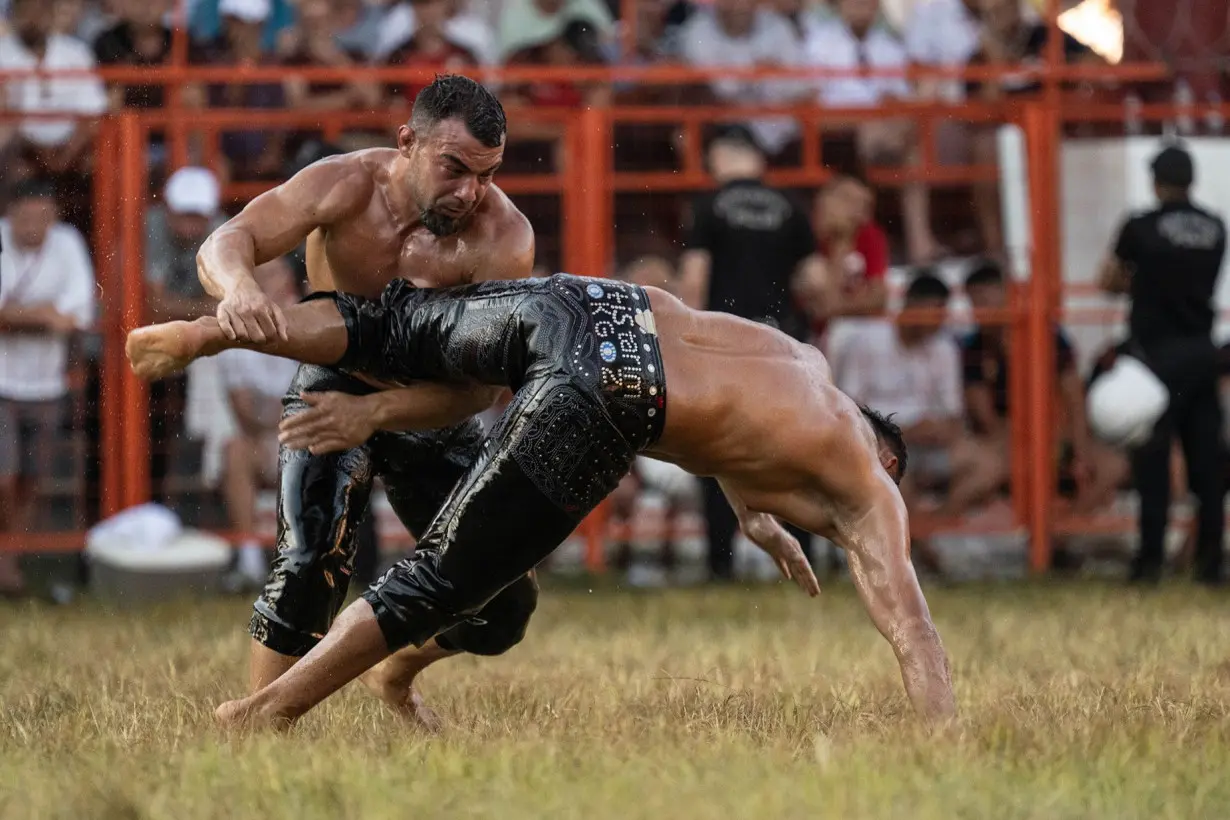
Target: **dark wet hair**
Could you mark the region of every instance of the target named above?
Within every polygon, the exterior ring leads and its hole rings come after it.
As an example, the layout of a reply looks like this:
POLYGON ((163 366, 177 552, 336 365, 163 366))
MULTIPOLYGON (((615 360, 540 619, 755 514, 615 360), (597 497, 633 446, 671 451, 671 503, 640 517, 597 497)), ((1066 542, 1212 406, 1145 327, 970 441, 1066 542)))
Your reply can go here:
POLYGON ((993 261, 984 261, 976 266, 967 276, 964 283, 965 291, 975 287, 992 285, 996 286, 1004 284, 1004 276, 1001 267, 993 261))
POLYGON ((49 180, 37 178, 28 178, 12 184, 8 191, 8 197, 10 202, 32 199, 56 199, 56 190, 54 184, 49 180))
POLYGON ((926 299, 932 299, 945 302, 949 299, 951 289, 930 269, 923 268, 915 277, 908 287, 905 296, 905 302, 909 303, 926 299))
POLYGON ((505 138, 507 127, 505 112, 500 102, 487 88, 463 75, 444 74, 437 75, 431 84, 417 94, 409 123, 416 132, 424 132, 440 122, 455 119, 463 121, 470 134, 486 147, 492 148, 499 147, 505 138))
POLYGON ((870 423, 877 436, 877 440, 886 445, 896 458, 898 463, 898 470, 894 480, 899 485, 906 472, 908 457, 907 446, 900 427, 892 421, 892 414, 886 416, 864 405, 859 405, 860 410, 870 423))

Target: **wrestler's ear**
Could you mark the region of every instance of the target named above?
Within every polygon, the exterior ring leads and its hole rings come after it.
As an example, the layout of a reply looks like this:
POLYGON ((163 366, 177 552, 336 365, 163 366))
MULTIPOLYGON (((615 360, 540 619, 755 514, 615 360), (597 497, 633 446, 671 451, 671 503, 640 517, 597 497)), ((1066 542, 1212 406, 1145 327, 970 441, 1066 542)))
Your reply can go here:
POLYGON ((404 124, 398 127, 397 138, 398 149, 402 156, 409 157, 412 148, 416 140, 416 135, 411 125, 404 124))

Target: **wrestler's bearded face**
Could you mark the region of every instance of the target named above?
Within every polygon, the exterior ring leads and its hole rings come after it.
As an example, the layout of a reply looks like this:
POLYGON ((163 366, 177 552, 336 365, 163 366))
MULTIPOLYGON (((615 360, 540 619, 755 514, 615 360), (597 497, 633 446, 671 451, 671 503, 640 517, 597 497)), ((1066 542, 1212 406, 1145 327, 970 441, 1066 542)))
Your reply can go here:
POLYGON ((421 222, 435 236, 449 236, 464 229, 480 207, 503 157, 503 144, 494 148, 486 146, 469 133, 463 122, 456 120, 439 122, 425 134, 419 135, 402 126, 409 134, 402 138, 402 151, 409 161, 408 182, 414 205, 418 208, 421 222))

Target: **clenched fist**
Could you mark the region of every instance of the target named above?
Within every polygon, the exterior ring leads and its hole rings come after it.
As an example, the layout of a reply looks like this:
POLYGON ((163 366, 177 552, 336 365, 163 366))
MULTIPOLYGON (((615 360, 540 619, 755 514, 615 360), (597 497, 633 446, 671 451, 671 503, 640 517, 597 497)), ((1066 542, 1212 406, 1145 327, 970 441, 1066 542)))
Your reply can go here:
POLYGON ((288 339, 286 319, 280 307, 266 295, 254 281, 245 281, 226 294, 218 305, 217 316, 221 329, 228 339, 261 343, 288 339))

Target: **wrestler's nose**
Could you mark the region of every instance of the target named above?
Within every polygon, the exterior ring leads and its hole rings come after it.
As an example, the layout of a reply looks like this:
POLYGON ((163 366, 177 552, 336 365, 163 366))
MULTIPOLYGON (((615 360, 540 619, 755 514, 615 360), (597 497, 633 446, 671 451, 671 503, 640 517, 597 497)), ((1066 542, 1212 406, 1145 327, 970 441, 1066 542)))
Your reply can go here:
POLYGON ((478 195, 479 184, 476 178, 468 178, 460 183, 454 194, 459 200, 467 205, 473 204, 476 200, 478 195))

